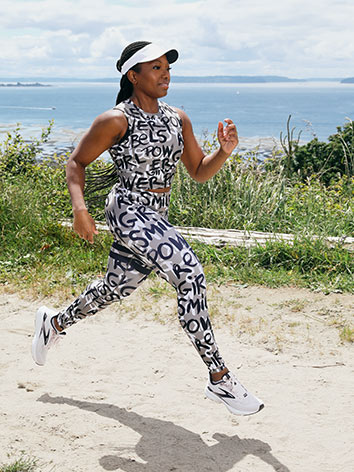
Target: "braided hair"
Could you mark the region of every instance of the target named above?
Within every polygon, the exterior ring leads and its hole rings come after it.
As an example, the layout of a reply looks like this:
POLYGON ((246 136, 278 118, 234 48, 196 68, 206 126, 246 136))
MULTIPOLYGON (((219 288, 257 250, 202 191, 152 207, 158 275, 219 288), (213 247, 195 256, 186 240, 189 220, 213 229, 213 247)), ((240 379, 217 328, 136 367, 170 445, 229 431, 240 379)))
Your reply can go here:
MULTIPOLYGON (((130 44, 122 51, 121 56, 116 65, 118 71, 121 71, 123 64, 139 50, 152 43, 145 41, 138 41, 130 44)), ((133 84, 129 80, 126 73, 121 77, 120 85, 120 89, 116 101, 116 105, 125 100, 131 97, 133 90, 133 84)), ((138 73, 140 72, 140 64, 137 64, 130 69, 138 73)))

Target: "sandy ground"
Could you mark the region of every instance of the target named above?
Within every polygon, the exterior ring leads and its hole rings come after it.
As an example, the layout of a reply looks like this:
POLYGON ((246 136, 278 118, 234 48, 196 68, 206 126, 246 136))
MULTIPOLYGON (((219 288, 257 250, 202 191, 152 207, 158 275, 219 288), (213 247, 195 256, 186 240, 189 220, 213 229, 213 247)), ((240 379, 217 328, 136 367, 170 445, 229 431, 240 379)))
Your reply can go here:
POLYGON ((228 285, 208 287, 209 304, 219 346, 228 365, 248 388, 265 401, 265 409, 251 417, 232 416, 223 406, 206 399, 203 393, 206 380, 206 369, 180 327, 175 314, 176 304, 173 291, 162 282, 149 281, 129 298, 70 328, 66 337, 52 349, 45 367, 34 366, 30 353, 34 314, 39 304, 58 306, 57 300, 33 300, 28 296, 2 292, 0 296, 0 418, 0 463, 7 462, 24 452, 39 459, 41 472, 123 471, 130 472, 182 471, 187 472, 251 472, 294 471, 349 472, 354 470, 354 411, 353 344, 340 341, 339 332, 353 320, 354 297, 347 294, 325 294, 290 288, 274 289, 228 285))

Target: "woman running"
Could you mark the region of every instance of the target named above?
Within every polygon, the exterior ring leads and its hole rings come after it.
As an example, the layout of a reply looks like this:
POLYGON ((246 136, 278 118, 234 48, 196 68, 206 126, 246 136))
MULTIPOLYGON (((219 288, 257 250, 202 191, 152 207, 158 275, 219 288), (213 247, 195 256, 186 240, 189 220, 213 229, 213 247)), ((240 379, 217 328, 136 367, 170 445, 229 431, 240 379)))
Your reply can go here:
POLYGON ((193 133, 191 122, 183 111, 168 105, 159 99, 167 95, 170 81, 170 64, 177 60, 179 54, 175 49, 167 50, 150 42, 133 42, 123 50, 116 66, 122 75, 116 106, 97 117, 68 160, 66 170, 68 187, 71 196, 74 218, 73 229, 80 237, 92 243, 97 231, 94 221, 87 209, 84 197, 85 168, 108 149, 115 167, 115 184, 106 199, 105 212, 107 223, 114 239, 109 255, 106 276, 88 285, 82 294, 65 309, 58 313, 43 306, 38 310, 35 321, 35 333, 32 345, 32 356, 37 365, 44 365, 49 347, 74 323, 131 294, 147 277, 152 270, 176 289, 179 321, 210 372, 205 391, 206 397, 224 403, 231 413, 245 415, 256 413, 263 408, 263 403, 244 388, 226 366, 216 344, 207 308, 205 278, 201 264, 187 242, 167 220, 171 186, 177 163, 181 160, 191 177, 199 182, 205 182, 216 174, 238 144, 237 129, 230 119, 225 119, 226 127, 219 121, 218 128, 219 149, 208 156, 204 154, 193 133))

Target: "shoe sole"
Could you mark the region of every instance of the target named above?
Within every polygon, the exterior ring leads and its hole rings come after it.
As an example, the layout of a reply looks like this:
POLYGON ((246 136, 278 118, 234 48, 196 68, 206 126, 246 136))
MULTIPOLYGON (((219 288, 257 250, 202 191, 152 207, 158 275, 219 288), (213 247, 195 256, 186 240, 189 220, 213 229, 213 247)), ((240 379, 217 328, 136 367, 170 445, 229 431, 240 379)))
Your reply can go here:
POLYGON ((217 395, 212 392, 207 388, 205 390, 205 395, 211 400, 218 403, 222 403, 231 413, 236 415, 247 416, 255 414, 262 410, 264 408, 264 404, 260 403, 258 410, 247 412, 235 409, 231 407, 226 403, 221 400, 217 395))
POLYGON ((37 365, 42 366, 45 364, 45 359, 43 363, 39 361, 36 356, 36 345, 40 335, 41 328, 43 317, 47 310, 46 307, 40 307, 37 312, 36 314, 35 321, 35 333, 34 337, 32 341, 32 347, 31 349, 32 357, 34 361, 37 365))

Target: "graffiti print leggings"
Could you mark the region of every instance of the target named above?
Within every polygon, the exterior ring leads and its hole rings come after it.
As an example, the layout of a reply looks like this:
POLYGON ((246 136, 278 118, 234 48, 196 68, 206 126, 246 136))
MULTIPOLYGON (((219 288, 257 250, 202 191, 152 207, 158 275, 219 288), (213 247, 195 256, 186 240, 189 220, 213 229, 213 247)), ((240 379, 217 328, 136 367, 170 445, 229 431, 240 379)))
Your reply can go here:
POLYGON ((152 270, 168 282, 177 290, 178 316, 183 328, 193 343, 210 372, 220 372, 225 366, 217 347, 207 309, 205 277, 200 263, 190 246, 167 220, 168 208, 170 193, 136 192, 114 186, 107 198, 105 209, 107 224, 114 237, 114 241, 109 254, 107 272, 104 278, 91 283, 72 304, 58 315, 58 323, 64 329, 89 315, 93 315, 102 308, 131 294, 147 277, 152 270))

